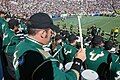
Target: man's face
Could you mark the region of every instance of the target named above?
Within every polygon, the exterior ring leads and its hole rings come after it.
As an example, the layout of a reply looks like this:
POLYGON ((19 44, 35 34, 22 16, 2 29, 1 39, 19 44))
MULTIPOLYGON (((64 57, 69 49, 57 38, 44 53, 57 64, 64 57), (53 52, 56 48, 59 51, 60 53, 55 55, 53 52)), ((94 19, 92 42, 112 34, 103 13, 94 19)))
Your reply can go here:
POLYGON ((19 27, 17 26, 15 26, 14 29, 15 32, 18 32, 19 31, 19 27))
POLYGON ((77 40, 74 40, 72 44, 73 45, 75 46, 77 44, 77 40))

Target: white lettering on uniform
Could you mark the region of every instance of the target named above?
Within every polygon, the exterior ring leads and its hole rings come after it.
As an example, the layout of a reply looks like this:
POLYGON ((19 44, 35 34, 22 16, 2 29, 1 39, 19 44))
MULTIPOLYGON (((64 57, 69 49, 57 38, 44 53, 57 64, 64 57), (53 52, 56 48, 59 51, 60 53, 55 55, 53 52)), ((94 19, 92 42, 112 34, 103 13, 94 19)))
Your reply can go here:
POLYGON ((68 51, 65 49, 64 48, 65 54, 65 55, 69 54, 73 51, 72 50, 68 51))
POLYGON ((101 50, 101 54, 98 54, 94 53, 94 49, 92 52, 90 52, 91 57, 90 58, 91 61, 95 61, 99 58, 104 56, 103 50, 102 52, 101 50))
POLYGON ((118 71, 115 73, 119 76, 115 77, 115 80, 120 80, 120 71, 118 71))

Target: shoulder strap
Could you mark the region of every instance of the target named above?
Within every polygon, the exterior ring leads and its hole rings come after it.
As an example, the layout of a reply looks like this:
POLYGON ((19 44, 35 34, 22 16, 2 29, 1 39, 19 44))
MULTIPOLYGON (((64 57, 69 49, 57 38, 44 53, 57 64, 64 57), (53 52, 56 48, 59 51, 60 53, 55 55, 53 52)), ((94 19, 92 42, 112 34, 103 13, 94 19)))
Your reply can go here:
POLYGON ((47 59, 53 56, 49 55, 51 54, 41 49, 38 49, 40 53, 44 58, 45 59, 47 59))

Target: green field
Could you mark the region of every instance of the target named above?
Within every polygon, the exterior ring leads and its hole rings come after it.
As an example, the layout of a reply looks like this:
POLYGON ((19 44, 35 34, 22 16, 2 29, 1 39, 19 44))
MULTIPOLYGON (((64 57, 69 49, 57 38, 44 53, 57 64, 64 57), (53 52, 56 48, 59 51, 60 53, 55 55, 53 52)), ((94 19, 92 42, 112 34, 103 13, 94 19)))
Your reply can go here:
MULTIPOLYGON (((82 31, 85 35, 86 33, 87 27, 90 27, 95 24, 96 26, 96 27, 100 28, 106 32, 109 33, 110 32, 112 28, 117 27, 119 27, 120 29, 120 17, 111 17, 97 16, 83 16, 81 19, 82 29, 82 31)), ((78 21, 77 17, 70 17, 72 18, 68 18, 63 22, 60 20, 54 20, 54 23, 57 24, 59 23, 60 25, 61 26, 66 23, 67 25, 68 31, 71 24, 74 25, 74 29, 73 27, 75 33, 77 31, 78 21)), ((119 34, 118 41, 120 41, 120 36, 119 34)))

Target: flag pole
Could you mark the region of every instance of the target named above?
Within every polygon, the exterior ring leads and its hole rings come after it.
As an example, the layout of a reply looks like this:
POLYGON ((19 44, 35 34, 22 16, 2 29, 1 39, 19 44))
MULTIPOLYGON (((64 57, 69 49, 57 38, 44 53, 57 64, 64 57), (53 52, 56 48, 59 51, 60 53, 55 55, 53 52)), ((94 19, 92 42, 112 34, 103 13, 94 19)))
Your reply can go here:
POLYGON ((82 14, 81 14, 76 17, 78 17, 79 27, 78 25, 79 29, 80 39, 81 45, 82 50, 83 48, 83 40, 82 33, 81 22, 82 14))

